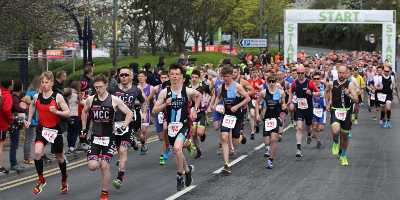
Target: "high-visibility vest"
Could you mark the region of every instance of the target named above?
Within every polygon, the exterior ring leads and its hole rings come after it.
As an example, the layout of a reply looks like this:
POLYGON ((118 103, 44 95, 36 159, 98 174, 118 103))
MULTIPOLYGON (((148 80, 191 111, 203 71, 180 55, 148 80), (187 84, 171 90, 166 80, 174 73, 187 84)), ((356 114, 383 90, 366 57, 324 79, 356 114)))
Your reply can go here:
POLYGON ((188 75, 192 75, 193 69, 194 71, 194 66, 189 65, 188 67, 187 65, 187 70, 186 74, 188 75))

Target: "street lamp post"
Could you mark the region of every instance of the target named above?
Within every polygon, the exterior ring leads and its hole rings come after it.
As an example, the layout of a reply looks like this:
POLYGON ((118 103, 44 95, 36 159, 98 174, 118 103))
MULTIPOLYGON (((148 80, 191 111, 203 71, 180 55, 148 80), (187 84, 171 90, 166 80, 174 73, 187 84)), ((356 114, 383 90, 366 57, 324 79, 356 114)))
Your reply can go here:
POLYGON ((118 27, 117 29, 118 23, 117 21, 118 17, 117 13, 118 9, 118 6, 117 1, 119 0, 114 0, 114 24, 113 39, 114 43, 113 44, 114 47, 113 52, 113 66, 117 67, 117 39, 118 41, 117 35, 118 27))

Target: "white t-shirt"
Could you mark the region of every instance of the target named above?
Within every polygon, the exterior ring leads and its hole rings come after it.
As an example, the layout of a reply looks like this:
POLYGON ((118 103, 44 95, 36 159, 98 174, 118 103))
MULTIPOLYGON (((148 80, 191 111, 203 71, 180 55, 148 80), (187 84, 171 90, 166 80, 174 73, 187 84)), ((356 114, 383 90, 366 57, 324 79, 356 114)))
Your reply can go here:
POLYGON ((336 69, 331 71, 332 79, 334 81, 338 79, 338 73, 336 69))

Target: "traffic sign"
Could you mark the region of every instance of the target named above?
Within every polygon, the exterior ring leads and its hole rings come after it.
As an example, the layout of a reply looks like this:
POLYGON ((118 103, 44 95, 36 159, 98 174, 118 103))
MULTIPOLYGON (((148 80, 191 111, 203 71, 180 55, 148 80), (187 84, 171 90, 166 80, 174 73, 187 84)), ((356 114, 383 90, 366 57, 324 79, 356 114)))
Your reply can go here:
MULTIPOLYGON (((127 46, 127 42, 123 40, 117 40, 117 47, 125 47, 127 46)), ((106 46, 107 47, 114 47, 114 41, 107 41, 106 46)))
POLYGON ((370 39, 370 41, 372 44, 375 43, 375 38, 371 36, 370 39))
POLYGON ((239 41, 239 45, 242 47, 266 47, 267 45, 267 39, 259 39, 245 38, 247 39, 242 39, 239 41))
POLYGON ((275 35, 275 39, 274 37, 275 41, 281 42, 284 41, 284 37, 283 34, 282 34, 279 34, 275 35), (280 37, 278 36, 280 35, 280 37))

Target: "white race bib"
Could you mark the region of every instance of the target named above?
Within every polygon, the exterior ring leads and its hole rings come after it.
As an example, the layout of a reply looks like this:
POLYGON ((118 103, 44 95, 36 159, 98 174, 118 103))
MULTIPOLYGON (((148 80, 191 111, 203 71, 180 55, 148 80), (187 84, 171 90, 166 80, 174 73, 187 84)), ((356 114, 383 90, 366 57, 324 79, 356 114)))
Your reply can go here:
POLYGON ((176 136, 180 130, 183 126, 184 125, 180 122, 171 122, 168 126, 168 135, 171 137, 176 137, 176 136))
POLYGON ((345 121, 347 115, 347 111, 345 110, 335 110, 335 115, 338 120, 345 121))
POLYGON ((387 94, 379 93, 378 94, 378 100, 381 102, 385 102, 387 94))
POLYGON ((298 108, 301 109, 308 109, 308 105, 307 100, 306 98, 298 98, 297 100, 298 108))
POLYGON ((252 99, 251 101, 254 108, 256 107, 256 101, 258 100, 252 99))
POLYGON ((375 100, 375 94, 371 94, 371 100, 375 100))
MULTIPOLYGON (((114 124, 115 129, 119 128, 123 126, 124 121, 115 121, 114 124)), ((125 131, 121 134, 120 134, 117 132, 115 132, 115 135, 123 135, 128 132, 129 128, 129 126, 127 126, 125 131)))
POLYGON ((158 113, 158 120, 159 124, 163 124, 164 119, 164 115, 163 112, 159 112, 161 113, 158 113))
POLYGON ((295 94, 292 99, 293 102, 296 103, 297 103, 297 96, 295 94))
POLYGON ((110 138, 108 137, 100 137, 94 136, 94 138, 93 143, 96 144, 103 146, 108 146, 109 142, 110 142, 110 138))
POLYGON ((313 111, 313 113, 316 117, 321 118, 323 113, 323 108, 314 108, 313 111))
POLYGON ((223 120, 222 125, 223 126, 230 129, 233 129, 235 126, 237 119, 235 116, 227 115, 225 115, 223 120))
POLYGON ((267 118, 269 119, 265 119, 265 124, 264 126, 266 131, 270 131, 276 128, 277 126, 277 122, 276 118, 267 118))
POLYGON ((222 114, 224 113, 224 105, 217 105, 216 107, 216 111, 222 114))
POLYGON ((57 136, 58 130, 46 128, 44 127, 43 126, 42 135, 48 142, 53 143, 54 143, 54 141, 57 136))

